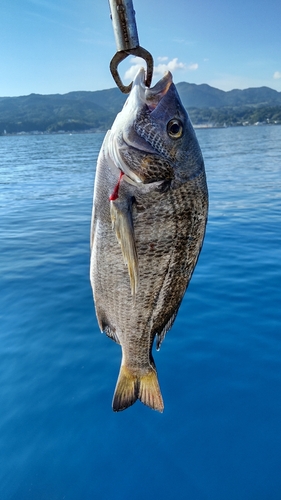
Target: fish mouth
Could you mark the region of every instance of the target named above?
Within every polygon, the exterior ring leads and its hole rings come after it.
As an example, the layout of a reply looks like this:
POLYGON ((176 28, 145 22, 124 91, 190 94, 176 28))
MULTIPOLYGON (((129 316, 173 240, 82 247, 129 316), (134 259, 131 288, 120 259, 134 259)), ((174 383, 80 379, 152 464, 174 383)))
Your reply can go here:
POLYGON ((145 84, 145 72, 144 68, 140 68, 133 82, 132 91, 136 87, 139 89, 138 96, 151 110, 155 109, 163 97, 168 91, 173 81, 171 72, 167 71, 161 79, 152 87, 147 87, 145 84))

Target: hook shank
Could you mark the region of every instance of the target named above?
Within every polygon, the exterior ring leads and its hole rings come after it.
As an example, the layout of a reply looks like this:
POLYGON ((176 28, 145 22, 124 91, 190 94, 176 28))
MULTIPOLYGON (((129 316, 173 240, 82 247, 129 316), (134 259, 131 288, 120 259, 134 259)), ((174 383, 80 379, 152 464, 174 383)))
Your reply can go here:
POLYGON ((133 6, 132 0, 109 0, 114 33, 117 49, 117 51, 131 50, 139 46, 139 42, 135 18, 135 12, 133 6))

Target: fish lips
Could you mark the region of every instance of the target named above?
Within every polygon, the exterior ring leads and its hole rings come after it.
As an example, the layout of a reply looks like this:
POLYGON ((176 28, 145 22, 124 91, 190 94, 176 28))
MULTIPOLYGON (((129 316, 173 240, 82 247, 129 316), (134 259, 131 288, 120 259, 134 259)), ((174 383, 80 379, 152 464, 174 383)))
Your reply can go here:
POLYGON ((145 72, 143 68, 140 68, 134 80, 133 85, 133 90, 135 86, 137 89, 139 100, 143 101, 148 107, 150 111, 153 111, 157 106, 163 97, 165 95, 166 95, 173 81, 171 72, 167 71, 161 79, 152 87, 146 87, 145 82, 145 72))

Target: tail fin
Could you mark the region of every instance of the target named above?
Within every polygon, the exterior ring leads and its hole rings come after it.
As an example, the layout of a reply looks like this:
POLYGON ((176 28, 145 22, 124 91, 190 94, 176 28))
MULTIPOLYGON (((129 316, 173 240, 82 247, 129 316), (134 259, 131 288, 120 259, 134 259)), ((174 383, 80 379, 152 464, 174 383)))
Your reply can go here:
POLYGON ((156 370, 152 367, 145 375, 136 375, 130 371, 127 367, 121 366, 119 375, 113 399, 113 410, 117 412, 125 409, 132 405, 139 399, 142 403, 159 412, 163 412, 164 407, 161 393, 158 381, 156 370))

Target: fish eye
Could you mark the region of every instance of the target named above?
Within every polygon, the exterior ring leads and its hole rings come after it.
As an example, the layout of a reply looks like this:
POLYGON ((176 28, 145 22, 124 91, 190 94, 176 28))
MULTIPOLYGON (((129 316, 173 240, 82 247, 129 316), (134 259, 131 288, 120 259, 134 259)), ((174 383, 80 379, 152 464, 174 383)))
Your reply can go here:
POLYGON ((183 133, 183 125, 181 121, 177 119, 173 119, 169 121, 167 125, 167 131, 170 138, 175 139, 182 137, 183 133))

